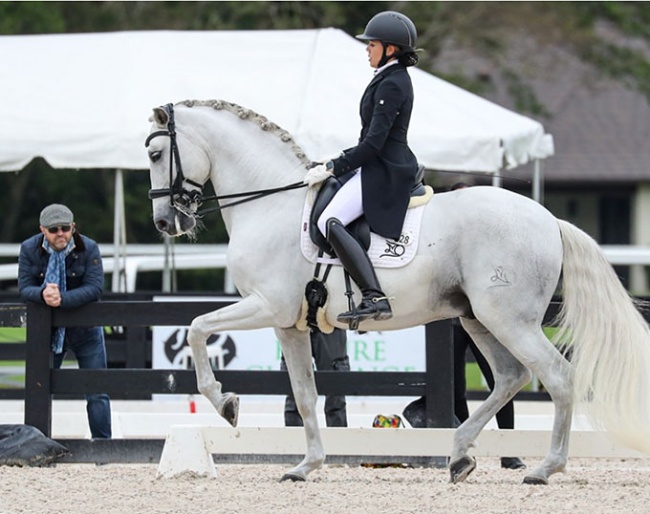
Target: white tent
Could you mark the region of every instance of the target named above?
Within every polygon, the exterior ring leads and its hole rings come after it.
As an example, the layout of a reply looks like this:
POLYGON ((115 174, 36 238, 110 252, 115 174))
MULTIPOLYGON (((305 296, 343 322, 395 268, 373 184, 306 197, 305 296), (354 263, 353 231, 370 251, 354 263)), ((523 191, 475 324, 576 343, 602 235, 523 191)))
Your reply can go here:
MULTIPOLYGON (((325 159, 356 143, 359 134, 358 101, 372 75, 362 43, 339 30, 331 29, 278 31, 169 31, 0 37, 0 171, 18 170, 39 155, 55 168, 97 168, 142 169, 148 168, 143 142, 149 129, 148 117, 153 106, 188 99, 226 99, 258 111, 290 132, 313 160, 325 159)), ((417 69, 412 69, 416 100, 409 141, 421 164, 437 170, 494 172, 553 154, 552 141, 539 123, 494 104, 417 69)))
MULTIPOLYGON (((358 112, 360 96, 373 75, 362 43, 337 29, 270 31, 168 31, 22 36, 0 36, 0 171, 20 170, 35 157, 42 157, 54 168, 117 168, 114 243, 118 270, 123 270, 126 243, 121 169, 147 169, 147 157, 143 144, 150 128, 148 118, 154 106, 189 99, 223 99, 254 109, 290 132, 312 160, 328 159, 356 143, 360 128, 358 112)), ((416 98, 409 135, 410 143, 419 161, 430 169, 495 173, 553 154, 552 139, 537 122, 503 108, 415 68, 411 69, 416 98)), ((113 272, 113 290, 122 290, 124 277, 113 272)))

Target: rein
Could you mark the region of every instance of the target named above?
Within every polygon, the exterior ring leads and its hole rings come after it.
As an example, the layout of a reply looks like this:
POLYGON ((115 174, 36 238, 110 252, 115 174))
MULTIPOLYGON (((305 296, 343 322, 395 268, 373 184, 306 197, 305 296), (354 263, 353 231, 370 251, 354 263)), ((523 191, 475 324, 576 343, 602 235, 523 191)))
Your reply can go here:
POLYGON ((220 196, 216 195, 203 198, 206 201, 218 201, 223 199, 238 198, 243 198, 241 199, 227 204, 200 210, 196 214, 197 216, 201 216, 207 213, 223 210, 223 209, 251 201, 280 192, 306 187, 307 185, 301 181, 295 183, 280 187, 247 192, 229 194, 220 196))
POLYGON ((169 181, 170 188, 150 189, 147 196, 151 200, 169 195, 171 207, 184 213, 199 217, 212 212, 218 211, 280 192, 307 187, 302 181, 279 187, 225 195, 204 197, 203 192, 203 185, 185 177, 183 173, 180 155, 176 139, 175 122, 173 104, 163 106, 169 117, 167 130, 159 130, 151 133, 145 140, 145 147, 148 147, 152 139, 159 136, 168 136, 170 140, 169 181), (227 204, 200 210, 193 213, 188 213, 188 207, 194 204, 200 205, 205 201, 216 201, 233 198, 241 198, 241 199, 227 204), (199 189, 189 190, 183 187, 185 182, 199 189), (177 172, 175 179, 173 177, 173 167, 175 163, 177 172))

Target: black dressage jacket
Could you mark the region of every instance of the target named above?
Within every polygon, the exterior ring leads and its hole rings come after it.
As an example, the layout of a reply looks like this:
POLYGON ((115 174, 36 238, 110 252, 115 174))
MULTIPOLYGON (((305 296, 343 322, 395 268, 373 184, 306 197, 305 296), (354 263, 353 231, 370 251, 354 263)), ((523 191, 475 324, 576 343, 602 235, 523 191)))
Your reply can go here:
POLYGON ((410 120, 414 96, 410 77, 405 66, 399 63, 390 66, 376 75, 367 87, 361 99, 360 110, 362 129, 358 145, 344 151, 342 156, 333 160, 335 176, 340 176, 361 167, 363 172, 362 177, 363 210, 372 231, 382 236, 393 239, 399 238, 418 167, 417 160, 407 144, 407 132, 410 120))

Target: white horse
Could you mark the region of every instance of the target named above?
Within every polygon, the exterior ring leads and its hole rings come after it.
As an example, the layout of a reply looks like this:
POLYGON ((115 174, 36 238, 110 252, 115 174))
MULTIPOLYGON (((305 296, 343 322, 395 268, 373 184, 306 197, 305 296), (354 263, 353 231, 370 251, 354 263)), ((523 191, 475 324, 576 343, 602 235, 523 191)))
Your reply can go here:
MULTIPOLYGON (((594 421, 626 445, 650 453, 650 330, 593 239, 577 228, 558 219, 534 201, 497 187, 477 187, 436 195, 425 207, 417 254, 407 267, 376 270, 381 284, 391 300, 394 316, 391 320, 362 322, 362 330, 394 330, 457 316, 489 362, 495 377, 495 388, 488 398, 456 431, 450 457, 451 481, 463 481, 477 464, 467 453, 486 424, 531 378, 531 370, 541 380, 554 402, 555 416, 549 454, 525 478, 524 483, 543 484, 566 465, 574 399, 585 404, 594 421), (561 335, 572 351, 571 364, 545 336, 540 323, 563 274, 561 335)), ((228 268, 243 299, 235 304, 195 318, 188 339, 194 355, 198 389, 234 427, 237 421, 238 399, 233 393, 223 393, 210 366, 204 341, 215 332, 273 327, 282 345, 299 411, 304 421, 307 451, 303 460, 281 479, 303 480, 323 463, 325 457, 315 409, 317 399, 308 333, 297 329, 306 282, 312 278, 314 267, 300 252, 300 225, 307 189, 296 188, 225 208, 237 193, 270 189, 302 182, 309 161, 288 133, 254 112, 225 101, 188 101, 154 110, 152 128, 147 143, 150 162, 154 222, 158 230, 173 236, 194 234, 201 187, 211 179, 229 235, 228 268)), ((330 294, 326 317, 331 325, 347 328, 336 321, 337 314, 347 309, 342 267, 334 267, 328 281, 330 294)))

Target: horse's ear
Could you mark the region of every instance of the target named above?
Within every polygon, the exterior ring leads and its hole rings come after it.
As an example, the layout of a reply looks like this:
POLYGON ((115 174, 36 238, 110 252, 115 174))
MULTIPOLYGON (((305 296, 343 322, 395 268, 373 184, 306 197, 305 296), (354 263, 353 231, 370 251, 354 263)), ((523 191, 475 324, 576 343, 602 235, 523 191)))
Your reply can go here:
POLYGON ((153 116, 151 121, 155 122, 159 126, 157 127, 163 128, 167 127, 169 120, 169 116, 166 110, 161 107, 154 107, 153 110, 153 116))

